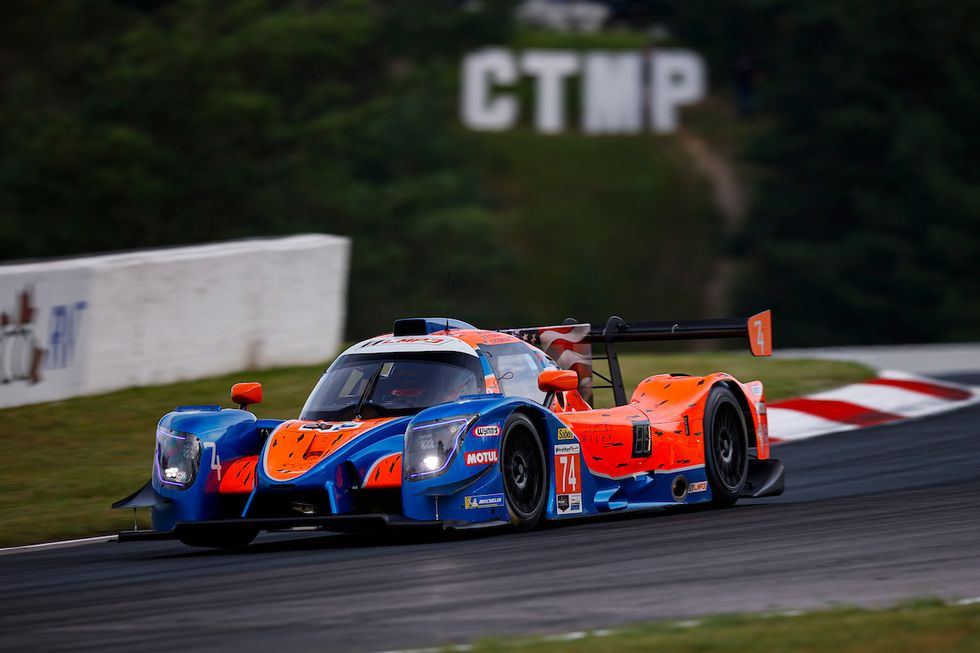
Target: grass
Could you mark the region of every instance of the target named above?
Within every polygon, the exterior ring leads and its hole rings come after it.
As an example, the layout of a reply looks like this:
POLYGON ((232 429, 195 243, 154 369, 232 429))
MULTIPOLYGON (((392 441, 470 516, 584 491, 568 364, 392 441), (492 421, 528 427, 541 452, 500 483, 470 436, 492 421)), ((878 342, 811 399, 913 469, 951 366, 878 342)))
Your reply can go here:
MULTIPOLYGON (((264 402, 253 410, 261 418, 296 416, 325 365, 243 373, 155 387, 135 388, 98 396, 76 398, 59 402, 0 410, 0 421, 3 425, 4 454, 0 461, 0 546, 113 532, 131 526, 131 513, 109 510, 110 503, 137 489, 149 477, 155 425, 161 416, 178 404, 230 404, 227 391, 235 381, 258 380, 264 384, 264 402)), ((762 379, 767 385, 769 401, 867 378, 872 372, 859 365, 839 362, 756 359, 733 353, 691 354, 632 354, 621 358, 628 388, 655 371, 685 371, 693 374, 717 370, 729 371, 741 380, 762 379)))
POLYGON ((718 616, 692 622, 664 622, 633 627, 602 636, 589 636, 576 640, 518 639, 497 639, 478 642, 472 650, 476 653, 531 652, 536 653, 620 653, 660 651, 683 653, 734 651, 741 653, 771 653, 775 651, 790 651, 794 653, 940 653, 963 653, 980 651, 980 605, 948 606, 936 601, 921 601, 885 610, 839 609, 814 612, 796 616, 760 615, 718 616))

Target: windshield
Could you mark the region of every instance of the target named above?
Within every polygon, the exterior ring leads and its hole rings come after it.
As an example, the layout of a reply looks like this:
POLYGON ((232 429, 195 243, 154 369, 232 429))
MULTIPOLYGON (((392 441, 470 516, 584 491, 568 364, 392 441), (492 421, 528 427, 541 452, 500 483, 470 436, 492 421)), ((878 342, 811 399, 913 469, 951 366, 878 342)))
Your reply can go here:
POLYGON ((537 403, 543 403, 547 394, 538 388, 538 375, 543 369, 558 367, 544 353, 522 342, 514 342, 500 345, 481 345, 480 349, 488 358, 502 393, 508 396, 523 397, 537 403))
POLYGON ((412 352, 403 354, 352 354, 340 357, 323 375, 304 406, 300 418, 306 420, 347 420, 358 416, 364 419, 415 414, 425 408, 452 401, 463 395, 485 393, 483 372, 477 357, 461 353, 412 352))

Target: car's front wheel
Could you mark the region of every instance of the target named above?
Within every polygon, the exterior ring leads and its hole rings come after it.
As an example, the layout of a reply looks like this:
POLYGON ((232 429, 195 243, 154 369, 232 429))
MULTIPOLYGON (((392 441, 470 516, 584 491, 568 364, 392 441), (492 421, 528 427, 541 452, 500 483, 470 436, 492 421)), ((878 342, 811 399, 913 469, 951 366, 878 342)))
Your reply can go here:
POLYGON ((501 447, 501 456, 500 461, 506 501, 511 523, 520 530, 527 530, 535 526, 542 516, 546 507, 548 477, 544 451, 539 434, 531 421, 522 414, 513 414, 505 424, 501 447))

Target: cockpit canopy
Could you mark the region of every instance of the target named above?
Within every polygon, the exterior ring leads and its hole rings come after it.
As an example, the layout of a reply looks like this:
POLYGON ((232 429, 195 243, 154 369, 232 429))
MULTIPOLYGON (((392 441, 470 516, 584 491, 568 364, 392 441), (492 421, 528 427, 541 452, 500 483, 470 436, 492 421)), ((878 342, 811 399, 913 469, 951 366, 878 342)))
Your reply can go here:
POLYGON ((341 357, 326 371, 314 389, 299 417, 306 420, 347 420, 359 417, 364 419, 415 414, 425 408, 455 400, 464 395, 485 393, 484 371, 477 356, 453 352, 406 352, 390 353, 348 354, 341 357))
POLYGON ((537 379, 541 370, 557 368, 555 363, 541 351, 515 338, 498 334, 494 343, 469 344, 451 336, 439 335, 416 337, 386 336, 366 341, 351 348, 336 360, 320 379, 302 410, 300 419, 331 421, 413 415, 426 408, 458 400, 462 396, 498 391, 508 396, 521 397, 540 403, 546 399, 546 393, 538 389, 537 379))

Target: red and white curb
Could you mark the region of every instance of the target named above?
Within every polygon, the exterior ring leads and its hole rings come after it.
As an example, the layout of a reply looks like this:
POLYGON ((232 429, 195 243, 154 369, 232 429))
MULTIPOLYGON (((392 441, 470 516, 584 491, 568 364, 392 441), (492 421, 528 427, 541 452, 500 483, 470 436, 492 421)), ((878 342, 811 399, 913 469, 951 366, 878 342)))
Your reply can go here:
POLYGON ((881 371, 877 378, 804 397, 774 402, 767 407, 770 441, 774 443, 801 440, 821 435, 937 414, 980 402, 980 388, 936 380, 895 371, 881 371))

